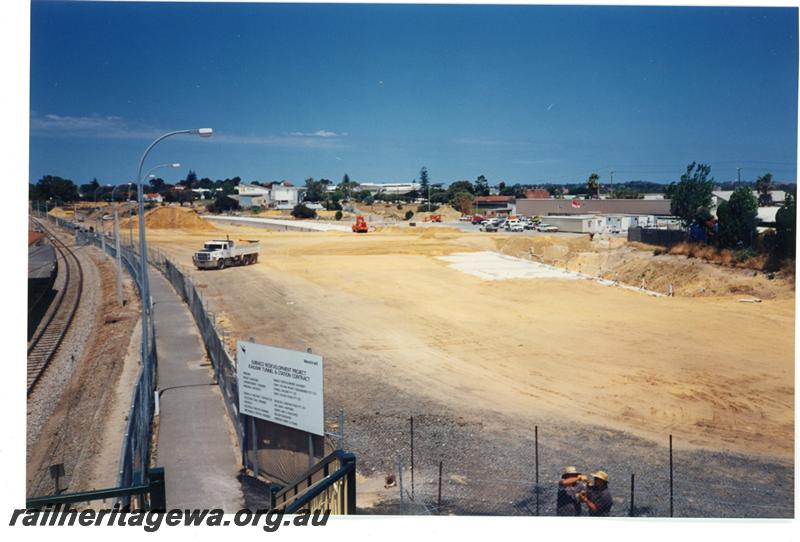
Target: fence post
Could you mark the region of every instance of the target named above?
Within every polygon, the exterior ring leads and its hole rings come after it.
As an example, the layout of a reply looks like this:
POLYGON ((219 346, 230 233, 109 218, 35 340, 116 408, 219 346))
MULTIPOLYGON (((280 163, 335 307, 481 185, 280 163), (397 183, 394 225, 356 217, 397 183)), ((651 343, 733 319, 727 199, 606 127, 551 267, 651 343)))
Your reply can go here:
POLYGON ((414 430, 413 415, 410 418, 410 441, 411 463, 410 467, 411 471, 411 497, 413 500, 415 495, 414 490, 414 430))
POLYGON ((404 512, 404 499, 403 478, 402 459, 400 454, 398 454, 397 465, 398 463, 398 483, 400 494, 400 514, 402 515, 404 512))
POLYGON ((535 425, 535 492, 535 497, 536 515, 539 516, 540 514, 540 499, 539 495, 540 491, 539 484, 539 461, 538 438, 538 425, 535 425))
POLYGON ((442 476, 443 464, 440 459, 439 465, 438 486, 437 510, 440 515, 441 511, 442 487, 442 476))
POLYGON ((257 478, 259 471, 259 464, 257 455, 258 451, 258 438, 255 420, 256 417, 250 416, 251 424, 251 431, 253 458, 253 467, 254 477, 257 478))
POLYGON ((672 436, 670 433, 669 438, 669 466, 670 474, 669 478, 670 496, 670 517, 674 517, 673 496, 673 447, 672 436))
POLYGON ((343 451, 345 446, 344 441, 344 423, 345 425, 344 409, 340 409, 339 422, 339 448, 343 451))
POLYGON ((156 467, 148 470, 150 501, 150 505, 149 510, 154 511, 165 512, 166 510, 165 472, 163 467, 156 467))
POLYGON ((635 514, 635 495, 634 491, 635 485, 635 474, 631 472, 630 493, 630 499, 629 516, 634 518, 635 514))

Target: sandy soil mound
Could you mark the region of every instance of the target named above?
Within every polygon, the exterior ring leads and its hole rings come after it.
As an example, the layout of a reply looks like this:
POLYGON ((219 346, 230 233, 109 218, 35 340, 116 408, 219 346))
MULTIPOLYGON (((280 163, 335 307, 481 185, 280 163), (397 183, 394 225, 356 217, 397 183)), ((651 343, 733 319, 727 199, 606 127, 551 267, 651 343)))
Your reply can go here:
MULTIPOLYGON (((630 244, 619 238, 589 240, 588 236, 571 238, 538 236, 526 238, 495 238, 496 249, 504 254, 530 259, 638 287, 642 287, 662 293, 669 293, 671 287, 674 295, 689 297, 724 296, 753 296, 765 299, 786 298, 794 295, 793 282, 786 277, 776 276, 772 279, 760 272, 711 263, 697 256, 693 257, 670 254, 654 256, 652 246, 645 249, 646 245, 630 244)), ((732 255, 720 254, 723 259, 732 255)))
MULTIPOLYGON (((215 231, 216 229, 213 225, 199 216, 195 210, 176 207, 158 207, 145 213, 145 224, 147 228, 158 229, 172 229, 194 231, 215 231)), ((122 222, 121 227, 128 227, 129 225, 127 220, 122 222)), ((134 217, 134 229, 137 225, 139 220, 134 217)))
POLYGON ((443 221, 456 221, 462 214, 449 205, 442 205, 433 213, 426 212, 420 213, 416 211, 421 204, 414 203, 412 204, 374 204, 370 206, 364 205, 360 207, 357 214, 368 215, 372 216, 374 220, 379 217, 385 220, 394 221, 405 221, 405 216, 407 211, 411 210, 414 214, 411 220, 418 222, 424 222, 426 217, 428 217, 432 214, 437 214, 441 215, 443 221))
POLYGON ((66 210, 60 207, 55 207, 48 212, 49 215, 54 216, 60 218, 71 218, 75 215, 73 210, 66 210))

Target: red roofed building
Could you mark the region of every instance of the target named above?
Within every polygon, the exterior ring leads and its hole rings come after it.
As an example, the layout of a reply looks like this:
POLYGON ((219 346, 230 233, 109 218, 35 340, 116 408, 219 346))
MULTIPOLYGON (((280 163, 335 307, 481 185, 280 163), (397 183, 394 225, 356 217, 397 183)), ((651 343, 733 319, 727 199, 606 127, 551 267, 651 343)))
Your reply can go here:
POLYGON ((526 191, 526 199, 549 199, 550 195, 549 191, 545 189, 530 189, 526 191))
POLYGON ((492 214, 502 215, 509 214, 515 214, 515 207, 516 199, 512 196, 507 196, 494 195, 490 196, 477 196, 474 198, 475 212, 488 211, 492 214))

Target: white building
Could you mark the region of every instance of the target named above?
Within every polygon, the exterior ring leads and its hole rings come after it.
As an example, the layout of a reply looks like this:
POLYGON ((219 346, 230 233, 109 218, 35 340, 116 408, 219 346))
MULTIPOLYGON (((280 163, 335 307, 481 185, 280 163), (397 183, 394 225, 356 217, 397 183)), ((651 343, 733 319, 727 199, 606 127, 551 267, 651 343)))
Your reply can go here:
POLYGON ((267 186, 263 186, 240 183, 237 188, 239 193, 237 198, 241 207, 251 207, 256 206, 283 209, 288 208, 290 209, 300 202, 302 194, 306 189, 302 187, 295 187, 287 181, 271 183, 267 186))
POLYGON ((557 227, 559 231, 579 233, 599 233, 605 230, 606 226, 606 222, 605 217, 593 215, 549 215, 542 218, 542 222, 557 227))
POLYGON ((200 199, 206 199, 207 197, 211 197, 214 191, 210 189, 204 188, 195 188, 190 190, 200 199))
POLYGON ((420 190, 420 183, 409 182, 407 183, 360 183, 356 190, 367 190, 374 195, 379 193, 384 194, 404 194, 414 190, 420 190))
POLYGON ((270 207, 281 208, 287 207, 292 208, 300 202, 302 198, 302 194, 306 189, 303 187, 296 187, 287 181, 283 181, 279 183, 271 183, 269 195, 270 203, 270 207))
MULTIPOLYGON (((733 193, 733 191, 728 191, 716 190, 712 192, 712 204, 715 208, 723 201, 728 201, 733 193)), ((774 190, 769 192, 772 197, 773 205, 777 206, 782 205, 785 201, 786 195, 785 191, 779 190, 774 190)), ((753 195, 757 200, 759 196, 758 191, 752 190, 753 195)))

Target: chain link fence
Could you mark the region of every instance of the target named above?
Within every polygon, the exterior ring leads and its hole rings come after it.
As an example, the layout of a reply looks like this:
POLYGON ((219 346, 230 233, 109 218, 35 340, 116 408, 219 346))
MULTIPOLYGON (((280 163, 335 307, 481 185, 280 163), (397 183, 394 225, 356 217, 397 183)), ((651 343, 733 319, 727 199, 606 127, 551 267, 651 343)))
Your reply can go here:
MULTIPOLYGON (((596 457, 599 464, 577 464, 578 469, 587 475, 599 469, 609 472, 613 505, 609 515, 614 517, 789 518, 794 517, 794 488, 793 469, 730 454, 682 450, 673 454, 667 437, 663 447, 650 446, 651 453, 641 455, 641 463, 637 464, 637 453, 617 457, 576 450, 553 458, 553 447, 543 445, 539 428, 535 426, 520 447, 524 454, 493 449, 475 434, 473 443, 462 437, 453 448, 441 437, 442 429, 433 417, 415 416, 406 420, 404 430, 393 435, 370 436, 373 458, 383 448, 390 464, 380 469, 388 475, 384 500, 373 512, 385 514, 434 515, 555 516, 560 475, 569 461, 566 457, 596 457), (471 457, 469 450, 486 450, 482 457, 471 457)), ((582 515, 588 515, 588 508, 583 504, 582 515)))

